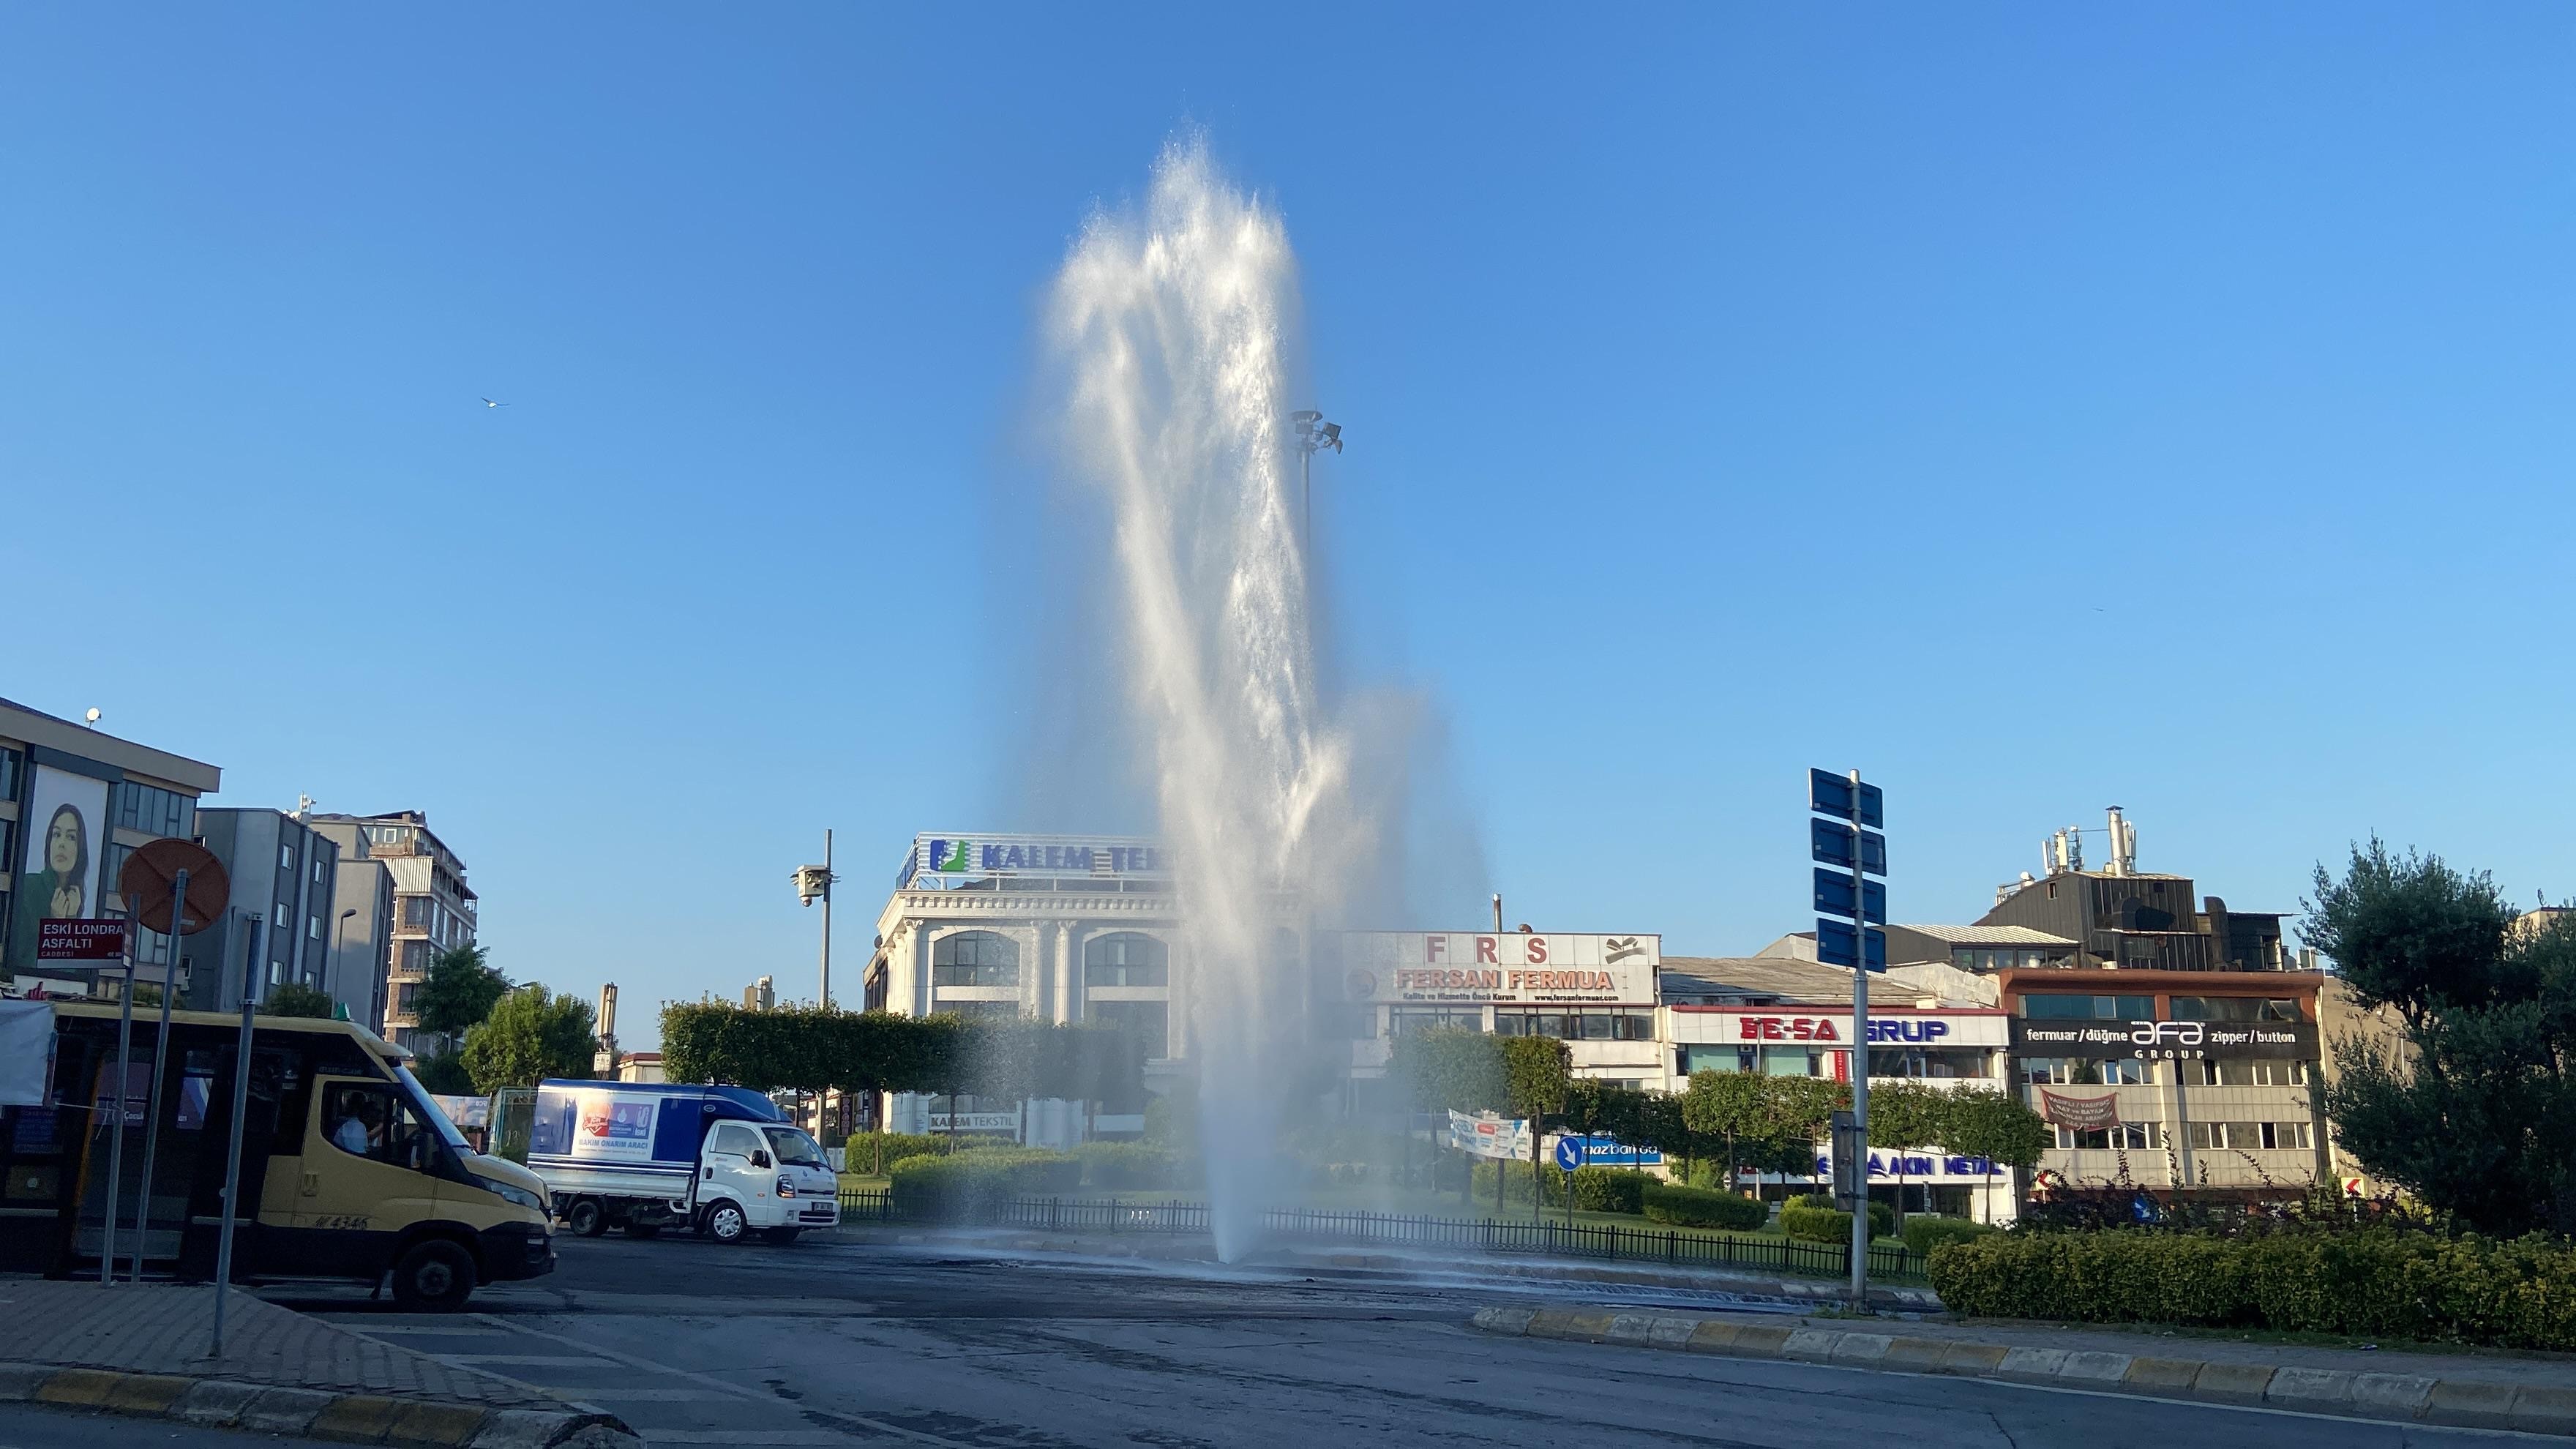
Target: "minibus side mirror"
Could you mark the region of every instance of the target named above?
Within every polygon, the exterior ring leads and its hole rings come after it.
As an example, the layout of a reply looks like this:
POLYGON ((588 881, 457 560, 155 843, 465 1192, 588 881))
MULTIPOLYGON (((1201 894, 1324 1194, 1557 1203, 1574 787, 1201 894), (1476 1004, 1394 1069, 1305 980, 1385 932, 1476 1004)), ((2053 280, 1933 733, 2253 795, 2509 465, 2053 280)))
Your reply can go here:
POLYGON ((767 1169, 773 1166, 772 1160, 766 1151, 756 1150, 751 1154, 750 1161, 755 1168, 767 1169))

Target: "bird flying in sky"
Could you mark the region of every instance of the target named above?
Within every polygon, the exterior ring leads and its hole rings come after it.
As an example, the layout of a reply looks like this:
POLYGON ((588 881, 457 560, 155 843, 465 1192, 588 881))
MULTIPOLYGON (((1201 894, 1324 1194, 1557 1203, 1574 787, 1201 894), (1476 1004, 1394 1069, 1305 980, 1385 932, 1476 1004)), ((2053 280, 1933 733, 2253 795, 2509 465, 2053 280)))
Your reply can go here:
POLYGON ((509 404, 485 397, 481 399, 488 408, 495 408, 509 404))

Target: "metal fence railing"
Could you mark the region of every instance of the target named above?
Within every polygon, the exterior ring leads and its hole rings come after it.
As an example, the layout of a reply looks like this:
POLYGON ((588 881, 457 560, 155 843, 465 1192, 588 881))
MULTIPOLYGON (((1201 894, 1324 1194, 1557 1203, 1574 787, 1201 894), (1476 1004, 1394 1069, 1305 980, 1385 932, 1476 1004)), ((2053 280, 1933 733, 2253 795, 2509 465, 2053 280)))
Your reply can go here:
MULTIPOLYGON (((1756 1268, 1801 1276, 1842 1277, 1849 1272, 1849 1246, 1776 1236, 1727 1234, 1603 1225, 1445 1218, 1351 1210, 1275 1209, 1264 1213, 1264 1228, 1273 1237, 1292 1240, 1664 1263, 1677 1266, 1756 1268)), ((1212 1231, 1207 1204, 1182 1201, 1148 1202, 1048 1197, 979 1197, 938 1213, 904 1212, 887 1189, 843 1189, 838 1198, 844 1223, 944 1221, 967 1226, 1116 1234, 1204 1234, 1212 1231)), ((1921 1280, 1925 1259, 1901 1246, 1871 1247, 1868 1267, 1873 1278, 1921 1280)))

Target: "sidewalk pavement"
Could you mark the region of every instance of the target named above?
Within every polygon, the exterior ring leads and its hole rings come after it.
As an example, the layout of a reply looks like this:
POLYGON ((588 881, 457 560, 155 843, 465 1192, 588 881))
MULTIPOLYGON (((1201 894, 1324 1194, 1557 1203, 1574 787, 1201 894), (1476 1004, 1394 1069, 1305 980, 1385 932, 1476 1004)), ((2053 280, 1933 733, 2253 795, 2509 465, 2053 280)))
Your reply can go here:
MULTIPOLYGON (((1847 1301, 1841 1280, 1794 1278, 1754 1269, 1701 1269, 1519 1254, 1450 1253, 1398 1247, 1318 1243, 1269 1247, 1252 1254, 1235 1265, 1335 1272, 1383 1272, 1410 1276, 1457 1275, 1492 1281, 1506 1280, 1713 1292, 1798 1306, 1847 1301)), ((1219 1262, 1211 1237, 1185 1234, 1082 1234, 954 1227, 853 1226, 807 1232, 808 1241, 975 1249, 992 1253, 1037 1253, 1168 1262, 1219 1262)), ((1928 1288, 1872 1283, 1870 1302, 1883 1311, 1940 1311, 1940 1301, 1928 1288)))
POLYGON ((1475 1314, 1470 1326, 1485 1332, 1727 1356, 1798 1360, 1862 1369, 1994 1378, 2085 1390, 2226 1403, 2357 1418, 2576 1436, 2576 1356, 2493 1352, 2429 1353, 2286 1344, 2103 1327, 2011 1322, 1800 1317, 1716 1312, 1671 1313, 1489 1308, 1475 1314))
POLYGON ((454 1449, 609 1449, 637 1442, 614 1417, 576 1409, 532 1387, 455 1366, 261 1301, 236 1289, 226 1304, 226 1350, 221 1360, 210 1359, 213 1287, 44 1280, 0 1277, 0 1401, 45 1403, 318 1438, 454 1449))

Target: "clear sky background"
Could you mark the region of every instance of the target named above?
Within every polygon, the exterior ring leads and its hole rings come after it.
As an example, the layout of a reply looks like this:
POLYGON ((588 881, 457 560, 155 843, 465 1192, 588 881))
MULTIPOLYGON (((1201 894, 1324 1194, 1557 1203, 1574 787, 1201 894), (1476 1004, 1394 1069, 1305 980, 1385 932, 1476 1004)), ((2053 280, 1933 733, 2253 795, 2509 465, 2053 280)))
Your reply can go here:
POLYGON ((10 609, 0 694, 225 767, 224 803, 422 810, 469 862, 497 965, 581 994, 621 981, 631 1039, 655 999, 733 993, 760 972, 810 994, 814 929, 787 876, 839 830, 845 991, 911 834, 1020 825, 1010 760, 1045 732, 1000 645, 1062 605, 989 546, 1024 504, 1035 307, 1087 208, 1136 196, 1165 140, 1186 125, 1283 211, 1301 256, 1316 399, 1348 427, 1349 453, 1319 465, 1321 527, 1354 672, 1437 700, 1488 886, 1542 929, 1662 931, 1668 954, 1745 952, 1806 924, 1803 769, 1858 766, 1888 789, 1899 920, 1972 920, 2055 828, 2128 807, 2146 868, 2186 872, 2239 909, 2295 910, 2313 865, 2372 832, 2492 869, 2515 898, 2576 890, 2568 783, 2576 10, 2335 5, 2100 13, 2025 7, 1352 8, 511 7, 0 10, 0 548, 10 609))

